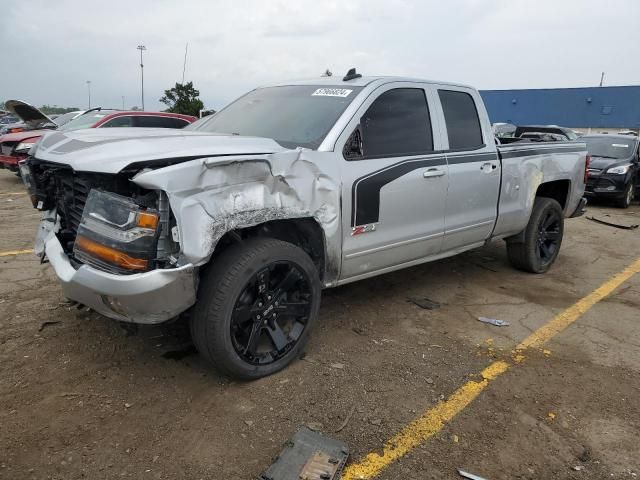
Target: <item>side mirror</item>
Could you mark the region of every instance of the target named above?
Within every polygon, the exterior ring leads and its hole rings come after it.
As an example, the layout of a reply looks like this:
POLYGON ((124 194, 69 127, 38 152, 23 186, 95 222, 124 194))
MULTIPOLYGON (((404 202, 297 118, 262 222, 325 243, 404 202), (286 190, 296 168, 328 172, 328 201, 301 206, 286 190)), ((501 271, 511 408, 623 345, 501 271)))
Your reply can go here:
POLYGON ((358 125, 354 131, 349 137, 344 146, 343 151, 343 155, 346 160, 350 160, 361 159, 364 155, 362 137, 360 126, 358 125))

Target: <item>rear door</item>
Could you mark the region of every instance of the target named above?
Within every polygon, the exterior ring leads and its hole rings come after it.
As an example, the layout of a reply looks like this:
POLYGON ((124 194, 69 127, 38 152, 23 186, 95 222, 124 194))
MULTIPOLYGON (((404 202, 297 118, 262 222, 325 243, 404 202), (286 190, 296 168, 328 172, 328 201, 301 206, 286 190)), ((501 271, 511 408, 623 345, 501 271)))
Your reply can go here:
POLYGON ((448 180, 446 160, 443 154, 435 151, 441 147, 440 131, 435 127, 430 106, 434 101, 430 87, 419 83, 395 82, 380 87, 366 99, 335 145, 342 154, 343 186, 343 257, 341 277, 353 279, 411 262, 440 252, 444 230, 444 211, 448 180))
POLYGON ((501 176, 501 166, 484 106, 476 90, 446 85, 436 87, 445 131, 446 155, 449 171, 449 183, 445 211, 445 232, 443 250, 448 251, 482 242, 490 236, 496 220, 501 176))

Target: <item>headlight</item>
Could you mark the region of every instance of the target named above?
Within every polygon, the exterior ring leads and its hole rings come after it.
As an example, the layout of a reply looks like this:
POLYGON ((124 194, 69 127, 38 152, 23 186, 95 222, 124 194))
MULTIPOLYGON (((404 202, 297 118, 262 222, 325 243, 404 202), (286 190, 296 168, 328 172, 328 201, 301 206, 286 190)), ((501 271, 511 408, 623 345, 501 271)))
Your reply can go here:
POLYGON ((37 140, 38 139, 31 139, 20 143, 15 147, 14 152, 14 153, 21 154, 27 154, 32 147, 36 144, 37 140))
POLYGON ((43 202, 37 199, 36 190, 35 180, 30 166, 29 165, 27 160, 22 160, 18 162, 18 166, 22 180, 26 187, 30 198, 34 208, 41 210, 43 206, 43 202))
POLYGON ((627 165, 623 165, 610 168, 606 170, 606 173, 611 174, 618 174, 623 175, 627 173, 631 167, 630 163, 627 165))
POLYGON ((158 213, 154 210, 142 208, 129 198, 92 189, 85 205, 73 249, 74 256, 79 260, 99 268, 127 273, 148 271, 156 255, 158 234, 160 225, 158 213))

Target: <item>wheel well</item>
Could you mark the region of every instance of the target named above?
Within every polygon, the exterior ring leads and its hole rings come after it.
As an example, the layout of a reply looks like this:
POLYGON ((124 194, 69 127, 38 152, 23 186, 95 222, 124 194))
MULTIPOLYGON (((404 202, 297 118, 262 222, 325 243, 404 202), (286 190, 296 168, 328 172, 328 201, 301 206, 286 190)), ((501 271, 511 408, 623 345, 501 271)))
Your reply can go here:
POLYGON ((561 206, 563 210, 565 209, 570 188, 570 180, 558 180, 541 184, 536 192, 536 196, 555 199, 561 206))
POLYGON ((237 229, 227 232, 216 245, 212 260, 229 246, 249 238, 258 237, 266 237, 273 238, 291 243, 299 247, 308 254, 316 266, 322 282, 325 272, 325 249, 324 232, 318 223, 313 218, 300 218, 298 219, 276 220, 267 222, 251 227, 237 229))

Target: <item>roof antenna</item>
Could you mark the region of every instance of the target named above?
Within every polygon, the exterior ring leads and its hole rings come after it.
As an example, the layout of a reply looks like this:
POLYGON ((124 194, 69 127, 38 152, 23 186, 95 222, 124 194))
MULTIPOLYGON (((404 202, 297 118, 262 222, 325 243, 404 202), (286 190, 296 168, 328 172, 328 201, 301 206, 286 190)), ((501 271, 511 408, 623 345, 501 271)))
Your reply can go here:
POLYGON ((349 81, 355 79, 360 78, 363 76, 360 74, 356 73, 356 68, 351 68, 343 78, 343 81, 349 81))

